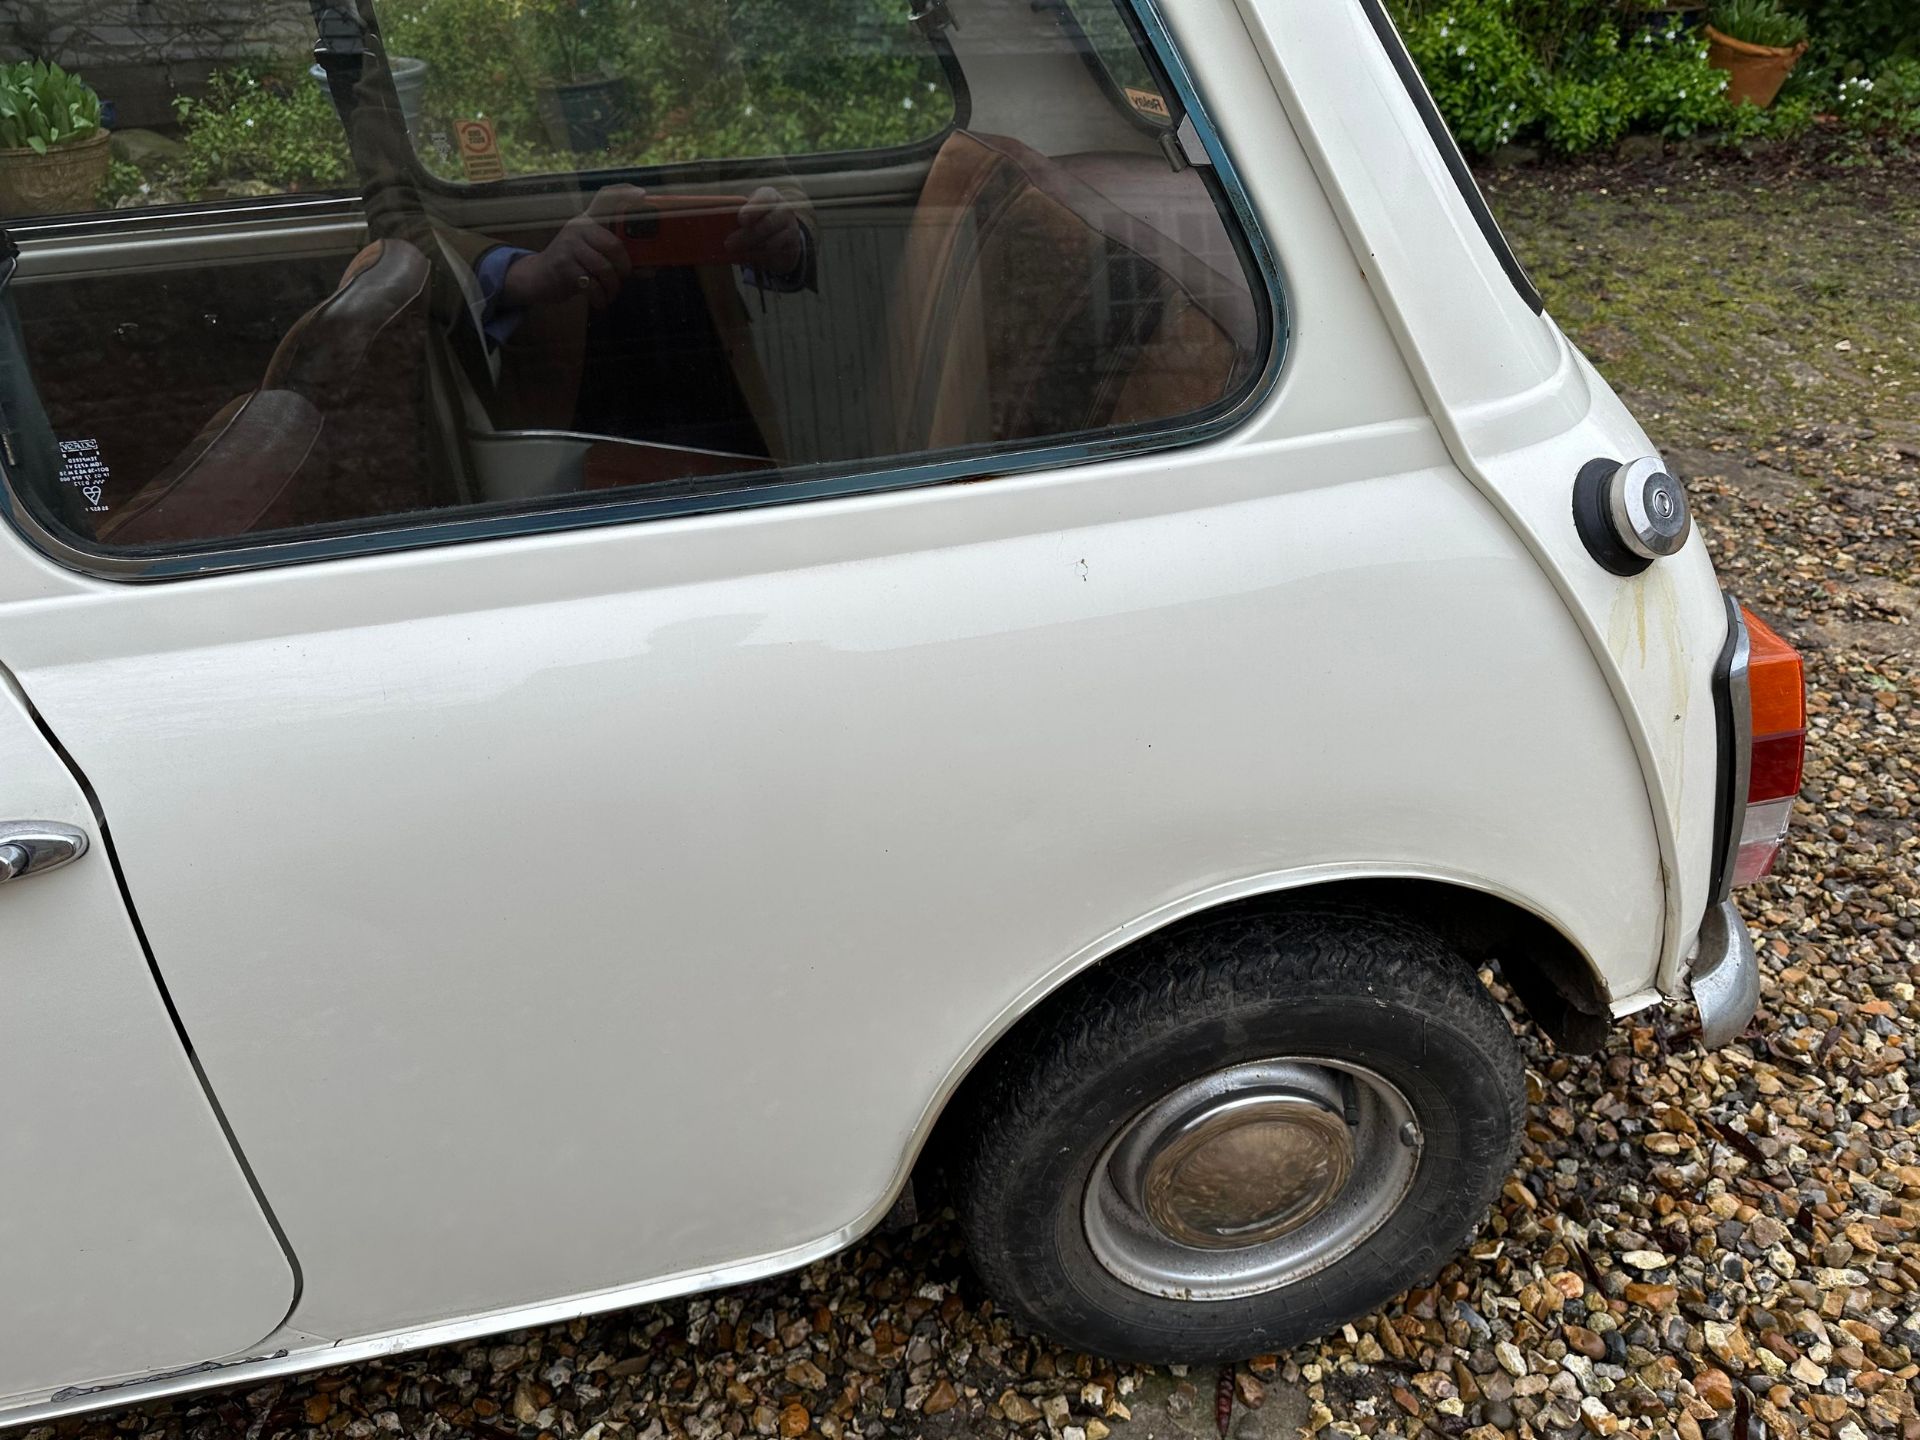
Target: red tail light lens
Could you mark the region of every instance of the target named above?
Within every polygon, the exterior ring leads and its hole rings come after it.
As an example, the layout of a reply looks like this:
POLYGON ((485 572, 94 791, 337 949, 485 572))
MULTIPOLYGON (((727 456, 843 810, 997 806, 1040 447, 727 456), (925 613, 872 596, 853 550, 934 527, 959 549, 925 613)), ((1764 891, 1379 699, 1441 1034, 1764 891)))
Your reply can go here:
POLYGON ((1748 681, 1752 740, 1747 810, 1734 867, 1733 884, 1749 884, 1770 872, 1786 836, 1793 800, 1799 792, 1803 776, 1806 724, 1803 666, 1798 652, 1750 610, 1743 610, 1750 646, 1748 681))

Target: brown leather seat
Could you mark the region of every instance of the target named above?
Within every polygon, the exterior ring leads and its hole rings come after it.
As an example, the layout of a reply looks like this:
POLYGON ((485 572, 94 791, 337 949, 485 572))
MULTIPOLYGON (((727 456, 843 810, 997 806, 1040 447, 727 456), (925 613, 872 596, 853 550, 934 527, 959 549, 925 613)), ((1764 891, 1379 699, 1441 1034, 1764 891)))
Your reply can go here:
POLYGON ((1259 316, 1227 234, 1199 177, 1177 176, 1158 158, 1102 155, 1053 160, 1010 138, 957 132, 937 155, 910 227, 899 292, 898 371, 907 378, 897 440, 904 451, 1070 435, 1189 415, 1230 395, 1258 361, 1259 316))
POLYGON ((352 260, 335 292, 295 323, 273 354, 258 389, 221 409, 177 458, 98 528, 98 538, 123 546, 178 544, 389 513, 430 503, 426 394, 428 262, 405 240, 379 240, 366 247, 352 260))

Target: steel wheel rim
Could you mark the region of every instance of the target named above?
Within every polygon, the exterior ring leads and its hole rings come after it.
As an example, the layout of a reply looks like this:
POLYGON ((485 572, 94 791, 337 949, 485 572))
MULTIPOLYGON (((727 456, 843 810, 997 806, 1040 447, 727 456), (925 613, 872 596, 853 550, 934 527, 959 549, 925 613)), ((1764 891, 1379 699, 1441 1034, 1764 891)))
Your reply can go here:
POLYGON ((1366 1067, 1329 1059, 1284 1057, 1230 1066, 1181 1085, 1135 1115, 1100 1155, 1086 1186, 1081 1215, 1090 1250, 1104 1269, 1131 1288, 1172 1299, 1225 1300, 1271 1291, 1325 1268, 1349 1254, 1382 1226, 1404 1200, 1418 1167, 1423 1141, 1413 1109, 1395 1085, 1366 1067))

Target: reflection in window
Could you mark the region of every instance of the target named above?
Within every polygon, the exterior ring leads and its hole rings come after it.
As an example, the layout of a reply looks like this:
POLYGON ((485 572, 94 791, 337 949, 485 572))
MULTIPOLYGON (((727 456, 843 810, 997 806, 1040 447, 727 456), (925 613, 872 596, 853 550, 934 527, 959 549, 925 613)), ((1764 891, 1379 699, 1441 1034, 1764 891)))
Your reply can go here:
POLYGON ((23 248, 0 328, 0 402, 10 419, 8 479, 34 520, 83 549, 158 555, 416 524, 455 512, 494 516, 616 499, 687 508, 730 497, 777 498, 790 478, 854 484, 927 456, 988 458, 1000 469, 1038 447, 1098 441, 1165 442, 1233 408, 1261 374, 1273 327, 1211 168, 1187 166, 1132 92, 1169 93, 1118 10, 1074 15, 1030 0, 956 0, 917 19, 892 0, 151 0, 155 35, 8 20, 6 42, 78 55, 109 90, 115 168, 99 198, 125 211, 78 225, 37 225, 26 205, 0 217, 23 248), (320 207, 280 204, 286 192, 334 197, 320 207))
MULTIPOLYGON (((426 169, 447 180, 549 174, 722 158, 884 149, 937 137, 954 119, 954 99, 941 66, 900 0, 738 0, 723 4, 667 4, 657 0, 406 0, 379 6, 395 88, 426 169)), ((347 149, 312 50, 315 38, 310 0, 144 0, 138 7, 104 6, 93 0, 22 0, 0 17, 0 60, 36 60, 58 65, 105 104, 116 138, 78 187, 43 197, 39 210, 170 204, 352 188, 347 149)), ((347 0, 330 8, 355 15, 362 8, 347 0)))

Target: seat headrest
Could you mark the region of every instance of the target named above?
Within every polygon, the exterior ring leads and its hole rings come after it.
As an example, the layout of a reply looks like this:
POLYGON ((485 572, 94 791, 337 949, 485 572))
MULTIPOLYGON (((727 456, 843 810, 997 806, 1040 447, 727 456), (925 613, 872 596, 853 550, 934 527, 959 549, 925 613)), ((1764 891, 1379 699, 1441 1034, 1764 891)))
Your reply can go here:
POLYGON ((324 410, 332 398, 356 376, 378 336, 417 306, 424 307, 431 277, 430 265, 417 247, 402 239, 379 239, 362 249, 349 264, 335 292, 295 323, 272 356, 261 383, 261 390, 289 390, 305 396, 324 410))

